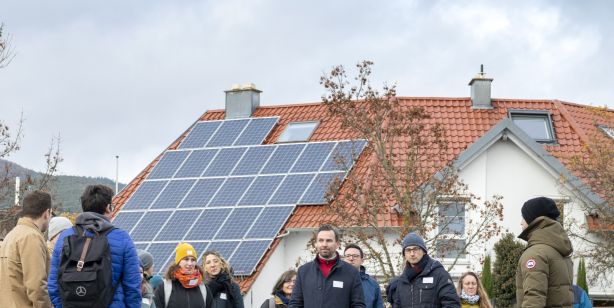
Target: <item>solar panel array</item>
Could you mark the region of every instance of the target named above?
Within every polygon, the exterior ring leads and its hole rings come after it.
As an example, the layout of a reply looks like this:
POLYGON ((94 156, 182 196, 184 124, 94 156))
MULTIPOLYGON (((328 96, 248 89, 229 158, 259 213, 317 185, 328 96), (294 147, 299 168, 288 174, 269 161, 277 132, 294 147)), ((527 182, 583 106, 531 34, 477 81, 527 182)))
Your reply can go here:
POLYGON ((177 149, 166 151, 146 178, 124 205, 114 221, 115 225, 129 232, 138 248, 145 249, 152 253, 156 269, 162 273, 174 259, 174 249, 179 241, 190 242, 201 255, 206 250, 217 250, 230 262, 236 275, 250 275, 297 205, 327 203, 326 196, 330 184, 337 179, 342 181, 367 143, 363 140, 351 141, 313 142, 263 145, 265 139, 277 122, 278 117, 197 122, 177 149))

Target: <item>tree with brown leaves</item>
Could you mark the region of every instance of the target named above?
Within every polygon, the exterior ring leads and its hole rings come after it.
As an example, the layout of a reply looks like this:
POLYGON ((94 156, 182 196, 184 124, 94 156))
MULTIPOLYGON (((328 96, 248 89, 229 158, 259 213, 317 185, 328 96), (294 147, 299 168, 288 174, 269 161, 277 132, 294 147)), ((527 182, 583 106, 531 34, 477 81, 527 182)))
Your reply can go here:
MULTIPOLYGON (((368 144, 360 158, 363 162, 355 165, 359 170, 351 171, 340 190, 338 182, 330 186, 329 193, 331 221, 344 227, 344 236, 364 247, 377 266, 377 272, 387 279, 398 274, 399 249, 391 249, 391 243, 400 243, 402 237, 412 230, 422 235, 431 252, 436 252, 438 257, 448 258, 450 268, 469 251, 483 251, 482 246, 489 240, 500 233, 499 223, 503 217, 500 196, 485 202, 479 202, 479 198, 470 192, 459 176, 449 152, 445 130, 423 108, 401 103, 396 96, 396 86, 383 85, 381 91, 371 86, 372 62, 364 61, 357 64, 358 75, 350 80, 343 66, 336 66, 319 81, 327 92, 321 99, 327 108, 332 121, 339 121, 342 128, 355 139, 367 140, 368 144), (400 227, 382 223, 391 220, 397 220, 400 227)), ((339 158, 338 164, 348 164, 339 158)))

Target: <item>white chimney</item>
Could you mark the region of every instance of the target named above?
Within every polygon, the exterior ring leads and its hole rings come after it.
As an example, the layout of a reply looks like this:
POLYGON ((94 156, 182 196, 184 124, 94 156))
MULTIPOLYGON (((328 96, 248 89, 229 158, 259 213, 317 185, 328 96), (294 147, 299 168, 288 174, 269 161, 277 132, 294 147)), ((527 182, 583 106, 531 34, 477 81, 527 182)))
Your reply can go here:
POLYGON ((486 78, 483 69, 483 65, 481 65, 480 73, 479 73, 470 81, 469 85, 471 88, 471 95, 472 107, 476 109, 492 109, 491 98, 491 84, 493 80, 492 78, 486 78))
POLYGON ((253 83, 247 83, 242 87, 237 84, 233 85, 231 89, 226 91, 225 110, 225 119, 243 118, 247 118, 251 117, 255 109, 259 107, 260 99, 260 94, 262 91, 258 90, 253 83))

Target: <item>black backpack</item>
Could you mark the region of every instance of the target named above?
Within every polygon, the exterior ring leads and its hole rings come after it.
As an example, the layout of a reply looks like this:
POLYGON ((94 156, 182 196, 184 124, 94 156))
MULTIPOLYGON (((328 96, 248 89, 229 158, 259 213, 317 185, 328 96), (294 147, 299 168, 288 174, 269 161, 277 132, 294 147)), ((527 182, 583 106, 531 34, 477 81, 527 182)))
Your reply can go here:
POLYGON ((95 233, 93 237, 85 235, 84 229, 79 226, 74 226, 74 234, 64 238, 58 273, 58 281, 62 306, 68 308, 89 308, 108 307, 112 302, 116 288, 121 282, 121 277, 114 287, 112 281, 112 266, 111 255, 108 243, 107 236, 114 228, 101 233, 95 233))

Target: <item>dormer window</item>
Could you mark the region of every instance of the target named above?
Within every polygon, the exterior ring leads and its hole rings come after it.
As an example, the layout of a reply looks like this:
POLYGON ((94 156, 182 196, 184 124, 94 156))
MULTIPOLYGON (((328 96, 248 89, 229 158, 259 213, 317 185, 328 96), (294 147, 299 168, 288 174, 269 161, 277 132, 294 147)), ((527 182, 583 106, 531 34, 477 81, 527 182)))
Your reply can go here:
POLYGON ((606 125, 600 124, 598 126, 606 135, 612 139, 614 139, 614 129, 606 125))
POLYGON ((279 138, 278 137, 277 143, 300 142, 308 141, 315 130, 320 123, 316 121, 310 121, 308 122, 293 122, 289 123, 279 138))
POLYGON ((509 115, 513 122, 532 138, 538 142, 551 143, 556 142, 550 114, 546 111, 518 110, 516 111, 510 111, 509 115))

